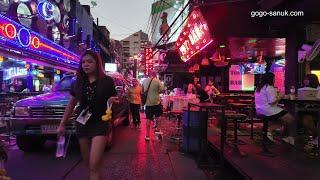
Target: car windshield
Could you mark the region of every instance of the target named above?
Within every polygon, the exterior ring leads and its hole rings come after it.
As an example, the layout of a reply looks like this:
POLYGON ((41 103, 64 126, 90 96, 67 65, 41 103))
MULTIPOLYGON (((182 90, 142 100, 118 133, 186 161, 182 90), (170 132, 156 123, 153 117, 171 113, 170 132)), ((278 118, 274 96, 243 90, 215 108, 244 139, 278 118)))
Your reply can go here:
POLYGON ((77 79, 73 76, 64 76, 66 77, 62 78, 60 82, 56 84, 55 89, 54 87, 54 91, 69 91, 71 90, 71 86, 74 82, 77 79))

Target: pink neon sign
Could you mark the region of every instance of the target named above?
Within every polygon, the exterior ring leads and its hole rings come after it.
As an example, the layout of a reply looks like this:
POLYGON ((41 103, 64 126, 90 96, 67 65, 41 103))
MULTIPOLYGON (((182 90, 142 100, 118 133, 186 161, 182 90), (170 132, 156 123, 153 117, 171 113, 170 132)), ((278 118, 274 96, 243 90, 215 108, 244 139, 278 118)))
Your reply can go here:
POLYGON ((187 21, 186 25, 183 29, 176 42, 176 46, 179 50, 180 55, 182 60, 185 62, 189 60, 192 57, 199 52, 213 41, 211 37, 209 28, 208 28, 207 24, 199 10, 194 10, 190 15, 187 21))
POLYGON ((153 56, 153 52, 152 48, 145 48, 145 61, 146 59, 145 66, 145 71, 147 76, 149 73, 153 68, 153 58, 152 60, 153 56))

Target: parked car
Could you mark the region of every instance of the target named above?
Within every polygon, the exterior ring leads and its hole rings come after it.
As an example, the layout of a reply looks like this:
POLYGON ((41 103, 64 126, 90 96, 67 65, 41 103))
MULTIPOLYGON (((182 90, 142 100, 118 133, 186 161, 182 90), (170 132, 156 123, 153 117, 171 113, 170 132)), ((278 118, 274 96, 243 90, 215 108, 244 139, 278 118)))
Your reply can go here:
MULTIPOLYGON (((13 108, 11 119, 13 133, 16 135, 16 142, 19 148, 20 149, 27 152, 33 151, 40 147, 49 139, 56 139, 56 130, 63 116, 65 109, 70 97, 71 84, 75 81, 75 76, 69 74, 62 78, 60 82, 55 86, 51 92, 23 99, 16 102, 13 108)), ((125 95, 127 92, 127 85, 126 81, 121 74, 113 73, 109 73, 107 74, 113 78, 121 103, 113 105, 112 109, 113 113, 113 121, 110 121, 109 132, 111 132, 107 135, 108 141, 108 146, 110 147, 113 140, 114 128, 120 124, 129 125, 129 103, 125 95)), ((72 122, 66 125, 66 134, 75 134, 75 128, 74 121, 69 121, 72 122)), ((71 120, 75 119, 77 113, 73 113, 71 120)))

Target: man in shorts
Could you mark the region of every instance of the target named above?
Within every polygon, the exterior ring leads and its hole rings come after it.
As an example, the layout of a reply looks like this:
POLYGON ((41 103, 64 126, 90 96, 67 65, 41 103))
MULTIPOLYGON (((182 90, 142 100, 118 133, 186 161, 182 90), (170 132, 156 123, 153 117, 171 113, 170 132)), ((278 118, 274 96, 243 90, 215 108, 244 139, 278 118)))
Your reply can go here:
POLYGON ((149 76, 148 78, 144 80, 142 84, 143 89, 143 93, 144 92, 148 90, 148 94, 147 99, 145 104, 146 108, 145 112, 146 114, 147 121, 146 122, 146 133, 145 140, 148 141, 150 140, 150 121, 154 121, 155 129, 157 126, 157 120, 162 114, 162 107, 160 103, 160 96, 159 94, 164 91, 164 87, 160 80, 156 78, 156 72, 154 71, 150 71, 149 76), (149 85, 149 83, 150 84, 150 88, 149 85), (148 89, 149 86, 149 90, 148 89))

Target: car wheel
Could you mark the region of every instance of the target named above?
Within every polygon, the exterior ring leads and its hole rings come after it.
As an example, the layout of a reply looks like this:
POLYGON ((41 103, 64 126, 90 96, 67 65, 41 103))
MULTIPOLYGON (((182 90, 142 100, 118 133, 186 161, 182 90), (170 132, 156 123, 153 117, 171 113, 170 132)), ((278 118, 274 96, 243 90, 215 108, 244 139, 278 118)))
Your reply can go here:
POLYGON ((43 137, 37 136, 33 136, 23 135, 21 136, 17 136, 16 139, 16 143, 20 150, 24 151, 25 152, 32 152, 40 150, 43 146, 45 142, 45 139, 43 137))
POLYGON ((107 136, 106 135, 107 141, 106 148, 109 149, 110 149, 113 143, 114 136, 113 138, 114 134, 114 127, 111 125, 110 125, 107 136))

